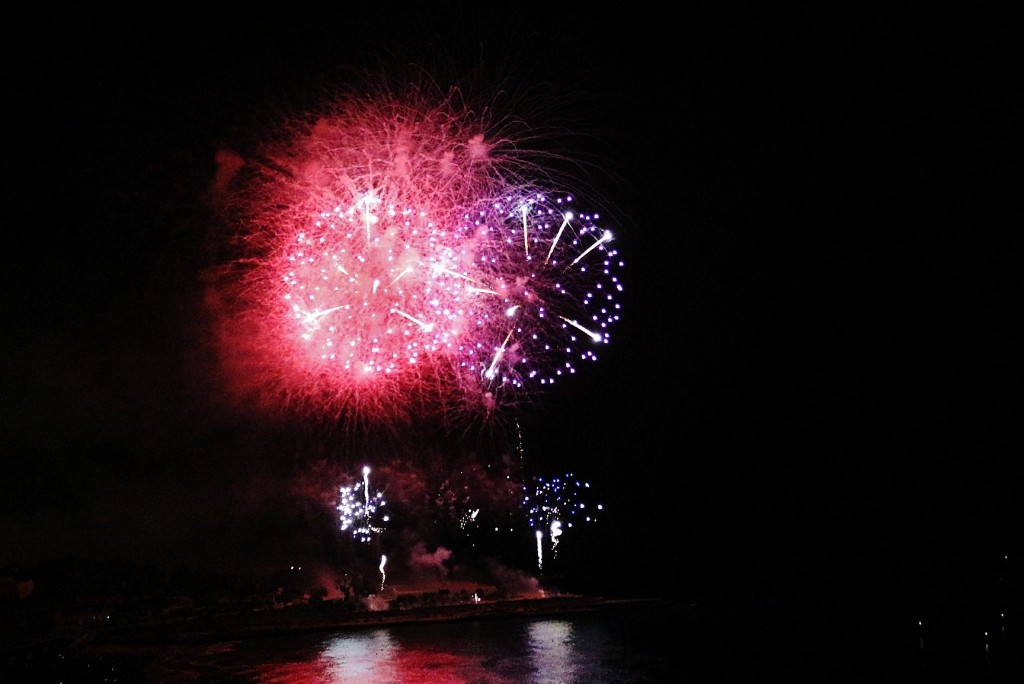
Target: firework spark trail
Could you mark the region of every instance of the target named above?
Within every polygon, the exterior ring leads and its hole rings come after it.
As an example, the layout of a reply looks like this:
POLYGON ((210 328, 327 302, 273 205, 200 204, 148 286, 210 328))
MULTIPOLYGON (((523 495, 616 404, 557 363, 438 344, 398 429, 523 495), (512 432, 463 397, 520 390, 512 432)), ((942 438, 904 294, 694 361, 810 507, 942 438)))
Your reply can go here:
POLYGON ((385 89, 370 96, 339 98, 317 116, 287 122, 285 134, 257 148, 221 205, 235 232, 239 255, 219 276, 220 335, 229 376, 243 393, 255 394, 263 404, 289 406, 336 416, 351 414, 388 421, 411 411, 421 413, 461 406, 514 404, 524 395, 576 371, 576 362, 596 360, 595 346, 609 342, 609 329, 619 320, 620 260, 598 215, 574 213, 572 195, 552 193, 562 184, 522 153, 507 124, 480 118, 451 95, 432 99, 417 90, 402 97, 385 89))
POLYGON ((537 561, 537 566, 539 570, 543 570, 543 533, 540 529, 535 531, 537 561))
POLYGON ((364 466, 362 471, 363 475, 364 503, 366 513, 368 518, 369 515, 370 504, 369 487, 369 476, 370 470, 369 466, 364 466))

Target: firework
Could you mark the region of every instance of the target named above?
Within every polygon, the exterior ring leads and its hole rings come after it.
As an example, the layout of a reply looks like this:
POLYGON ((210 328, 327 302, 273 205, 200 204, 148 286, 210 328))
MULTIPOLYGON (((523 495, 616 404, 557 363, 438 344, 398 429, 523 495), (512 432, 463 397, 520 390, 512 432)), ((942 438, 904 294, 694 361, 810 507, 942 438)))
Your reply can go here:
POLYGON ((590 505, 584 498, 591 486, 575 478, 570 474, 546 480, 540 477, 535 477, 532 484, 524 489, 523 505, 530 527, 534 530, 537 546, 538 569, 543 567, 543 540, 546 534, 549 538, 552 555, 556 555, 559 542, 566 529, 572 529, 575 524, 596 522, 598 516, 603 510, 603 504, 590 505))
POLYGON ((575 372, 578 362, 594 361, 619 317, 620 259, 598 214, 576 213, 572 194, 555 192, 568 184, 545 168, 544 156, 525 153, 526 128, 478 115, 453 92, 433 98, 414 88, 400 95, 380 88, 371 95, 336 99, 314 115, 283 122, 283 134, 256 145, 248 156, 232 156, 235 177, 217 177, 218 205, 230 227, 226 265, 212 271, 211 303, 216 307, 223 358, 232 387, 264 406, 284 406, 321 415, 385 421, 458 409, 492 411, 575 372))
POLYGON ((516 525, 517 514, 521 513, 521 478, 508 467, 487 468, 478 463, 460 462, 440 485, 434 499, 436 507, 435 516, 439 524, 466 539, 472 547, 493 533, 513 530, 516 525))
POLYGON ((473 215, 472 232, 487 237, 478 251, 474 273, 479 282, 473 289, 479 295, 473 299, 472 333, 461 347, 460 367, 468 371, 469 391, 479 390, 492 396, 499 392, 513 396, 537 386, 551 385, 564 375, 575 373, 577 361, 597 361, 597 347, 609 342, 610 329, 619 319, 620 305, 616 298, 622 288, 616 272, 623 265, 611 245, 612 233, 599 227, 599 215, 574 215, 571 196, 550 197, 540 192, 526 197, 509 197, 473 215))
POLYGON ((337 507, 339 514, 339 523, 341 531, 350 531, 353 537, 360 542, 367 543, 371 541, 372 535, 382 533, 390 519, 385 509, 386 505, 381 492, 371 493, 369 481, 370 466, 364 466, 362 473, 363 477, 362 482, 349 486, 341 486, 340 491, 340 502, 337 507))

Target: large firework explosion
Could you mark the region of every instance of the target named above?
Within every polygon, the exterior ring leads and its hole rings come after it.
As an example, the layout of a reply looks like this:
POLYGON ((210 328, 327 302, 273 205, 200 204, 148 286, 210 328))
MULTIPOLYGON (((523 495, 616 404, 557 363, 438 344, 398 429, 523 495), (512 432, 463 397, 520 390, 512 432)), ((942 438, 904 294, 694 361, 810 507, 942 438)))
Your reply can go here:
MULTIPOLYGON (((566 169, 578 166, 565 152, 555 153, 545 130, 511 117, 496 117, 492 105, 470 104, 461 90, 402 84, 374 77, 371 87, 351 88, 250 131, 252 138, 219 151, 211 198, 217 213, 213 263, 206 272, 215 341, 229 394, 249 410, 324 423, 333 435, 356 435, 348 451, 332 449, 333 438, 315 447, 317 453, 330 453, 328 472, 314 473, 302 465, 297 480, 311 501, 330 500, 336 527, 356 545, 340 544, 354 559, 384 551, 390 568, 400 567, 417 543, 431 543, 461 555, 498 553, 523 519, 522 480, 473 450, 463 454, 451 441, 453 427, 506 422, 550 386, 595 360, 619 319, 620 261, 598 199, 566 169), (373 462, 374 489, 364 469, 361 482, 351 480, 352 467, 373 462), (382 440, 384 431, 401 440, 382 440)), ((522 466, 518 459, 503 440, 498 453, 522 466)))
POLYGON ((303 115, 284 117, 275 134, 259 139, 244 152, 221 152, 214 199, 227 233, 228 254, 209 274, 221 356, 230 388, 261 408, 323 417, 348 424, 400 424, 413 417, 464 415, 481 417, 520 403, 585 362, 593 361, 619 317, 619 257, 599 214, 577 208, 570 181, 554 172, 550 153, 529 151, 537 133, 512 118, 494 118, 489 107, 471 107, 456 88, 442 95, 431 88, 378 86, 366 94, 346 93, 303 115))

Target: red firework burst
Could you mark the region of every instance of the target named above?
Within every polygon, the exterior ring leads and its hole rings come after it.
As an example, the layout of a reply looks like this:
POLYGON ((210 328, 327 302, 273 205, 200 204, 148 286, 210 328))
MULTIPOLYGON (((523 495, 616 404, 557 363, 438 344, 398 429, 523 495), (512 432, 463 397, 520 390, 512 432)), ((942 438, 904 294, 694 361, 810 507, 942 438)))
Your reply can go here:
POLYGON ((249 157, 232 157, 238 175, 219 179, 221 205, 239 250, 213 279, 222 353, 233 387, 268 408, 286 407, 329 417, 379 421, 472 408, 487 411, 519 401, 534 388, 573 371, 576 359, 595 360, 594 346, 608 342, 608 328, 618 320, 619 261, 595 215, 574 215, 571 197, 544 193, 554 182, 538 163, 528 162, 509 126, 479 118, 453 94, 432 102, 417 91, 405 98, 389 93, 337 99, 318 116, 285 122, 286 135, 261 144, 249 157))

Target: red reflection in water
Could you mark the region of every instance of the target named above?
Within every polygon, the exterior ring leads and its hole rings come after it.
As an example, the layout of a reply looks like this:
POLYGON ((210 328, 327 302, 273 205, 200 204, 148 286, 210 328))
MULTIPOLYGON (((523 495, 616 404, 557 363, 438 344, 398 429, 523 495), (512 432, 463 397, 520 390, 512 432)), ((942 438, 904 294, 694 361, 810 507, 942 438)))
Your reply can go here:
POLYGON ((313 661, 274 663, 259 667, 258 681, 270 684, 304 684, 362 682, 378 684, 420 684, 427 682, 438 684, 512 684, 521 680, 502 676, 488 670, 484 658, 479 654, 461 654, 402 645, 386 630, 343 635, 331 640, 313 661))

